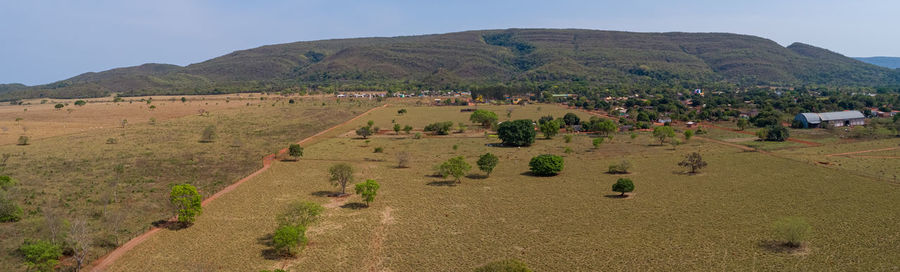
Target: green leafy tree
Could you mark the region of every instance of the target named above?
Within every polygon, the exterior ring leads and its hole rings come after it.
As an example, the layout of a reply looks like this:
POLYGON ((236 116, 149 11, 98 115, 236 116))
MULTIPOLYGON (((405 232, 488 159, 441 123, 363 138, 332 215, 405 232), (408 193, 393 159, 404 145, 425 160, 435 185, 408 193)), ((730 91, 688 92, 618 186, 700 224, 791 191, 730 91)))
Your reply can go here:
POLYGON ((629 169, 631 168, 631 163, 626 160, 622 160, 619 164, 613 164, 608 167, 608 173, 613 174, 625 174, 629 173, 629 169))
POLYGON ((55 266, 59 263, 59 260, 62 255, 63 251, 61 247, 48 241, 26 239, 24 243, 17 249, 24 259, 25 264, 30 270, 39 271, 53 271, 55 266))
POLYGON ((625 193, 631 192, 633 191, 635 187, 631 179, 626 178, 619 178, 616 182, 612 187, 612 191, 616 192, 620 192, 622 194, 619 196, 625 196, 625 193))
POLYGON ((652 135, 659 140, 661 146, 662 145, 663 145, 667 139, 675 137, 675 133, 674 129, 670 126, 660 126, 653 129, 652 135))
POLYGON ((356 135, 363 137, 365 139, 366 139, 373 134, 373 131, 371 126, 364 126, 359 128, 355 131, 356 135))
POLYGON ((750 126, 750 122, 746 119, 742 118, 739 118, 736 123, 737 127, 742 131, 749 127, 750 126))
POLYGON ((298 144, 291 144, 290 146, 289 144, 288 154, 291 158, 293 160, 297 160, 304 155, 303 154, 304 149, 298 144))
POLYGON ((395 130, 395 134, 399 135, 399 133, 402 129, 401 125, 399 124, 394 124, 393 127, 394 132, 395 130))
POLYGON ((785 246, 797 248, 803 245, 811 232, 811 227, 804 219, 797 217, 788 217, 778 220, 774 225, 774 233, 776 240, 782 242, 785 246))
POLYGON ((492 262, 479 267, 474 270, 476 272, 532 272, 532 270, 528 268, 526 264, 522 262, 517 260, 510 259, 508 260, 504 260, 492 262))
POLYGON ((483 127, 488 128, 493 124, 497 122, 498 118, 497 114, 491 111, 479 109, 474 111, 470 116, 470 121, 474 123, 480 123, 483 127))
POLYGON ((465 175, 470 169, 471 171, 471 166, 465 161, 464 157, 460 156, 450 159, 438 166, 438 171, 440 175, 445 177, 452 176, 458 184, 461 182, 461 177, 465 175))
POLYGON ((550 139, 556 135, 557 135, 560 129, 560 123, 556 120, 551 120, 545 122, 539 126, 541 131, 546 139, 550 139))
POLYGON ((600 118, 592 118, 588 128, 592 131, 598 132, 605 136, 615 132, 617 129, 617 125, 613 120, 600 118))
POLYGON ((694 135, 694 131, 692 130, 687 130, 683 132, 683 133, 685 140, 685 141, 689 141, 694 135))
POLYGON ((703 160, 701 154, 696 152, 685 155, 685 159, 678 164, 679 166, 687 168, 691 174, 697 173, 699 170, 707 166, 707 162, 703 160))
POLYGON ((498 137, 505 145, 514 146, 528 146, 535 142, 534 141, 536 134, 532 120, 516 120, 501 123, 498 128, 498 137))
POLYGON ((202 213, 202 196, 200 195, 195 187, 189 184, 180 184, 172 187, 170 194, 170 202, 174 208, 179 223, 191 225, 196 219, 196 217, 202 213))
POLYGON ((424 131, 428 132, 432 132, 437 135, 448 135, 453 126, 453 122, 451 121, 446 121, 444 122, 438 122, 430 124, 426 126, 425 125, 424 131))
POLYGON ((288 205, 288 207, 281 213, 277 215, 276 220, 280 226, 308 226, 317 221, 326 208, 316 203, 301 201, 295 201, 288 205))
POLYGON ((355 192, 361 196, 363 201, 366 203, 366 207, 369 207, 370 203, 374 201, 377 194, 377 190, 379 189, 380 185, 376 181, 371 179, 367 179, 366 182, 362 183, 356 184, 355 188, 355 192))
POLYGON ((563 170, 564 164, 564 159, 560 156, 548 154, 544 154, 533 157, 530 161, 529 164, 531 172, 535 175, 542 176, 551 176, 556 174, 563 170))
POLYGON ((274 234, 272 240, 275 251, 284 256, 295 256, 307 244, 308 240, 305 234, 307 227, 304 226, 280 225, 274 234))
POLYGON ((341 189, 341 196, 346 194, 345 190, 347 185, 353 180, 353 168, 348 164, 344 163, 340 163, 334 165, 329 168, 330 181, 333 186, 339 186, 341 189))
POLYGON ((598 149, 603 143, 605 139, 606 138, 600 137, 592 139, 592 144, 595 149, 598 149))
POLYGON ((789 130, 785 127, 780 124, 769 126, 760 131, 765 131, 765 137, 761 139, 768 141, 786 141, 790 136, 789 130))
POLYGON ((409 125, 405 125, 407 126, 404 126, 403 130, 406 134, 410 134, 410 133, 413 129, 413 127, 409 125))
POLYGON ((580 118, 575 114, 570 112, 564 115, 563 120, 566 126, 570 126, 579 125, 581 122, 580 118))
POLYGON ((489 176, 498 163, 500 158, 491 153, 485 153, 479 157, 479 159, 476 164, 477 164, 480 170, 484 172, 489 176))
POLYGON ((65 105, 61 103, 59 103, 55 105, 54 108, 56 109, 60 109, 64 107, 65 107, 65 105))

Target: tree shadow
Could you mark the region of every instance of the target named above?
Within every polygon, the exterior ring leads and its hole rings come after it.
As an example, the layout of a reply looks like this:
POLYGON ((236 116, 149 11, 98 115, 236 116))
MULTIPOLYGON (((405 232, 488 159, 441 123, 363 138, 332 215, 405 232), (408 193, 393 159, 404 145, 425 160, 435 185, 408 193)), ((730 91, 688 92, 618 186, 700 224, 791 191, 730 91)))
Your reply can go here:
POLYGON ((604 195, 605 198, 618 199, 626 199, 631 198, 632 195, 627 193, 625 195, 619 194, 610 194, 604 195))
POLYGON ((545 175, 538 175, 531 171, 526 171, 519 174, 523 176, 536 177, 553 177, 558 175, 559 174, 545 175))
POLYGON ((339 207, 341 207, 342 208, 355 210, 367 208, 369 207, 364 204, 365 203, 354 202, 350 203, 347 203, 339 207))
POLYGON ((788 254, 801 254, 807 252, 808 248, 805 244, 798 246, 792 246, 782 242, 770 240, 766 240, 758 242, 758 246, 762 249, 775 253, 788 254))
POLYGON ((312 192, 311 194, 312 196, 321 197, 327 197, 332 195, 335 194, 334 192, 330 191, 319 190, 321 191, 312 192))
POLYGON ((519 146, 506 145, 502 143, 487 143, 489 144, 485 144, 485 146, 491 147, 508 148, 516 148, 519 146))
POLYGON ((433 186, 442 186, 453 187, 458 185, 458 183, 454 180, 445 180, 443 181, 434 181, 427 183, 426 184, 426 185, 433 186))
POLYGON ((702 174, 703 173, 699 172, 692 173, 688 171, 679 171, 675 170, 677 171, 672 171, 673 174, 678 175, 689 176, 693 176, 702 174))
POLYGON ((427 174, 423 176, 426 176, 424 177, 433 178, 443 178, 445 177, 439 174, 427 174))
POLYGON ((277 260, 282 258, 283 256, 280 254, 273 248, 274 244, 273 238, 275 234, 269 233, 257 238, 257 244, 262 245, 266 247, 266 249, 262 250, 260 256, 268 260, 277 260))
POLYGON ((487 175, 483 174, 470 174, 466 176, 466 178, 473 179, 487 179, 488 177, 487 175))
POLYGON ((192 225, 191 223, 172 221, 164 219, 160 219, 151 223, 151 225, 158 228, 162 228, 170 230, 176 231, 190 227, 192 225))

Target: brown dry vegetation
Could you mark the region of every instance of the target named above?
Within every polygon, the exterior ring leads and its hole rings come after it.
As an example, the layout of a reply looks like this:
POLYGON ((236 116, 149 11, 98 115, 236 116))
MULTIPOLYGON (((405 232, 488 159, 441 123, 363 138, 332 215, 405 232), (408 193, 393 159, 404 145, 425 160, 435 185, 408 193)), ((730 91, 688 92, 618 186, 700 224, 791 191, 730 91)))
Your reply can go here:
MULTIPOLYGON (((622 270, 892 270, 900 266, 900 233, 897 185, 769 153, 746 152, 730 146, 695 140, 677 147, 651 145, 652 139, 645 134, 633 140, 621 133, 594 151, 589 137, 582 134, 566 145, 561 137, 537 141, 533 147, 511 148, 490 146, 499 140, 489 137, 374 137, 368 145, 363 140, 337 136, 306 147, 304 158, 297 162, 276 162, 272 168, 211 204, 193 227, 179 231, 163 231, 124 256, 111 271, 183 271, 199 269, 246 271, 286 267, 291 271, 465 271, 491 261, 512 258, 521 260, 537 271, 622 270), (382 185, 373 207, 357 209, 358 195, 329 206, 321 221, 309 230, 310 245, 295 259, 277 259, 267 255, 266 237, 275 229, 275 214, 288 203, 300 199, 329 204, 334 200, 323 195, 336 189, 328 185, 326 168, 337 162, 350 162, 357 170, 357 180, 373 178, 382 185), (806 254, 792 255, 770 250, 772 222, 784 216, 801 216, 814 227, 806 254), (432 176, 432 166, 457 155, 472 163, 484 152, 493 152, 501 161, 490 178, 464 178, 459 185, 432 176), (603 174, 607 166, 627 158, 633 165, 630 177, 636 182, 635 196, 627 200, 617 199, 609 188, 620 175, 603 174), (565 155, 566 169, 556 177, 535 177, 527 174, 529 158, 544 153, 565 155), (684 153, 700 150, 710 166, 697 175, 685 175, 677 165, 684 153), (411 152, 410 168, 396 168, 395 153, 411 152), (371 146, 385 147, 385 153, 371 153, 371 146), (567 145, 576 151, 571 154, 562 154, 567 145)), ((467 120, 468 113, 459 113, 459 107, 428 108, 396 106, 380 110, 328 135, 339 136, 371 120, 384 129, 393 120, 419 128, 430 122, 467 120), (404 117, 395 115, 400 107, 410 109, 404 117)), ((512 119, 533 118, 548 114, 560 117, 566 111, 557 107, 532 105, 515 110, 512 119)), ((503 107, 492 108, 505 120, 503 107)))
MULTIPOLYGON (((12 253, 26 238, 43 238, 47 236, 44 214, 53 211, 68 219, 83 217, 88 219, 94 242, 89 259, 94 259, 148 228, 152 222, 171 217, 167 203, 170 185, 178 183, 192 183, 206 197, 261 167, 262 157, 286 147, 291 143, 348 119, 373 107, 374 101, 344 101, 338 104, 332 99, 292 97, 298 102, 289 105, 287 98, 278 100, 273 96, 264 100, 254 97, 246 100, 210 101, 209 105, 220 104, 218 110, 209 110, 209 116, 200 116, 192 108, 201 106, 197 104, 181 106, 180 100, 176 102, 153 100, 158 109, 148 114, 137 107, 138 102, 105 105, 89 103, 70 114, 80 114, 84 120, 95 118, 105 127, 75 133, 34 130, 35 135, 62 135, 33 140, 27 147, 10 144, 0 146, 0 153, 11 154, 3 173, 17 179, 19 184, 12 193, 27 215, 21 222, 0 224, 0 271, 20 271, 22 260, 12 253), (200 143, 201 130, 210 125, 216 126, 216 140, 211 143, 200 143), (129 119, 129 125, 124 128, 117 126, 118 115, 129 119), (155 125, 140 121, 149 116, 158 118, 155 125), (114 170, 117 164, 125 169, 119 177, 114 170), (106 144, 109 138, 117 139, 116 144, 106 144), (116 221, 121 222, 117 232, 113 226, 116 221), (175 118, 184 112, 187 116, 175 118)), ((64 112, 42 112, 29 110, 27 114, 34 113, 51 119, 54 114, 68 114, 64 112)), ((48 129, 77 120, 65 119, 51 125, 48 129)), ((188 96, 189 101, 201 99, 188 96)))

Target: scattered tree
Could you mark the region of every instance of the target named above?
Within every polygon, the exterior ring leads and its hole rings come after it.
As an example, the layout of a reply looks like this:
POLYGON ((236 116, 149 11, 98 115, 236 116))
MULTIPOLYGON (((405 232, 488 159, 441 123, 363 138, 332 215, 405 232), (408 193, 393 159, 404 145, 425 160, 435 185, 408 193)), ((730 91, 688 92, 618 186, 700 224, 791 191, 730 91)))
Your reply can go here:
POLYGON ((399 135, 399 133, 402 128, 400 124, 394 124, 393 127, 394 132, 395 130, 395 134, 399 135))
POLYGON ((366 182, 357 184, 355 186, 355 193, 361 195, 363 200, 366 204, 366 207, 369 207, 369 204, 374 201, 378 190, 380 186, 376 181, 371 179, 367 179, 366 182))
POLYGON ((20 221, 23 215, 23 210, 15 202, 9 195, 9 193, 4 190, 0 190, 0 223, 5 222, 15 222, 20 221))
POLYGON ((488 128, 498 121, 498 117, 496 113, 486 110, 478 109, 473 112, 470 116, 470 121, 474 123, 480 123, 483 127, 488 128))
POLYGON ((599 118, 593 117, 595 118, 591 118, 591 122, 588 124, 588 128, 592 131, 598 132, 605 136, 615 132, 617 130, 617 126, 614 121, 609 119, 599 118))
POLYGON ((543 123, 538 126, 546 139, 550 139, 554 136, 557 135, 560 129, 560 123, 556 120, 551 120, 543 123))
POLYGON ((396 154, 396 155, 398 162, 398 168, 408 168, 409 166, 410 155, 409 153, 405 151, 401 151, 396 154))
POLYGON ((439 174, 444 177, 453 176, 458 184, 461 182, 461 177, 465 175, 472 167, 467 163, 465 161, 464 157, 460 156, 458 157, 454 157, 443 163, 438 167, 439 174))
POLYGON ((675 137, 675 133, 674 129, 670 126, 659 126, 653 129, 652 135, 659 140, 661 146, 665 143, 666 139, 675 137))
POLYGON ((78 219, 73 221, 70 227, 67 244, 72 248, 72 257, 76 263, 75 271, 79 271, 82 267, 87 257, 91 247, 92 239, 89 229, 88 229, 86 221, 82 219, 78 219))
POLYGON ((757 135, 760 139, 768 141, 786 141, 789 137, 789 130, 785 127, 779 124, 776 124, 759 130, 757 135))
POLYGON ((410 134, 410 133, 413 128, 413 127, 409 125, 405 125, 407 126, 404 126, 403 130, 406 134, 410 134))
POLYGON ((570 127, 575 125, 579 125, 581 122, 580 118, 576 114, 569 112, 571 113, 566 113, 563 118, 565 125, 570 127))
POLYGON ((424 129, 425 132, 432 132, 437 135, 448 135, 450 131, 453 126, 453 122, 451 121, 447 121, 443 122, 438 122, 427 125, 424 129))
POLYGON ((596 138, 595 137, 592 141, 592 144, 594 148, 594 149, 598 149, 603 143, 605 139, 606 138, 600 137, 596 138))
POLYGON ((610 165, 608 169, 608 173, 613 174, 625 174, 629 173, 629 170, 631 166, 631 163, 626 160, 622 160, 619 164, 614 164, 610 165))
POLYGON ((505 145, 516 146, 530 146, 534 141, 536 134, 532 120, 516 120, 514 121, 509 121, 501 123, 498 128, 498 137, 505 145))
POLYGON ((86 105, 86 101, 82 100, 76 100, 74 103, 75 106, 82 106, 86 105))
POLYGON ((29 270, 42 271, 53 271, 58 262, 59 258, 62 256, 63 250, 57 245, 48 241, 26 239, 24 243, 18 249, 19 253, 23 256, 25 263, 29 270))
POLYGON ((349 164, 343 163, 338 164, 334 165, 329 168, 330 181, 333 186, 339 186, 341 189, 341 195, 346 195, 345 191, 346 187, 353 179, 353 168, 349 164))
POLYGON ((172 187, 170 195, 170 202, 174 207, 178 222, 185 225, 190 225, 195 221, 197 216, 201 214, 203 209, 201 204, 202 200, 202 196, 200 195, 195 187, 189 184, 180 184, 172 187))
POLYGON ((573 138, 573 135, 569 134, 565 134, 567 135, 564 135, 564 142, 567 143, 571 143, 573 138))
POLYGON ((210 143, 215 141, 216 135, 216 127, 213 125, 208 125, 202 132, 200 140, 201 143, 210 143))
POLYGON ((548 154, 544 154, 533 157, 530 161, 529 164, 531 172, 535 175, 542 176, 550 176, 555 175, 559 172, 563 170, 564 162, 563 158, 560 156, 548 154))
POLYGON ((28 136, 25 136, 23 135, 19 137, 17 141, 17 145, 28 145, 30 144, 30 140, 28 136))
POLYGON ((786 217, 777 221, 774 226, 774 234, 777 241, 781 242, 786 246, 796 248, 802 246, 811 232, 811 227, 804 219, 797 217, 786 217))
POLYGON ((0 176, 0 190, 7 191, 15 185, 16 185, 16 181, 10 177, 8 176, 0 176))
POLYGON ((619 178, 616 183, 612 185, 612 191, 616 192, 620 192, 622 194, 619 196, 625 196, 625 193, 631 192, 634 190, 634 186, 633 181, 627 178, 619 178))
POLYGON ((397 111, 398 115, 405 115, 403 114, 407 113, 407 111, 404 107, 403 109, 401 109, 397 111))
POLYGON ((317 221, 325 209, 319 204, 311 202, 299 201, 295 201, 288 205, 288 207, 281 213, 277 215, 276 220, 279 225, 294 226, 307 226, 317 221))
POLYGON ((65 107, 65 105, 61 103, 59 103, 55 105, 54 108, 58 110, 64 107, 65 107))
POLYGON ((736 124, 740 131, 742 131, 749 127, 750 125, 749 121, 748 120, 743 118, 739 118, 736 124))
POLYGON ((288 155, 290 156, 291 160, 295 160, 293 161, 299 160, 299 158, 303 156, 304 149, 298 144, 290 144, 288 150, 288 155))
POLYGON ((373 153, 383 153, 384 149, 383 147, 375 147, 373 151, 373 153))
POLYGON ((366 139, 373 134, 372 128, 369 126, 364 126, 359 128, 355 131, 356 135, 363 137, 365 139, 366 139))
POLYGON ((696 152, 685 155, 685 159, 678 164, 679 166, 689 168, 689 173, 693 174, 696 173, 701 169, 707 166, 707 162, 702 160, 700 153, 696 152))
POLYGON ((684 137, 686 142, 690 140, 694 135, 694 131, 692 130, 687 130, 683 132, 684 137))
POLYGON ((307 226, 298 226, 282 225, 275 231, 272 242, 276 252, 284 256, 293 256, 299 253, 300 250, 307 244, 308 240, 305 234, 307 226))
POLYGON ((500 158, 491 153, 486 153, 481 155, 476 163, 481 171, 485 172, 487 176, 489 176, 498 163, 500 158))

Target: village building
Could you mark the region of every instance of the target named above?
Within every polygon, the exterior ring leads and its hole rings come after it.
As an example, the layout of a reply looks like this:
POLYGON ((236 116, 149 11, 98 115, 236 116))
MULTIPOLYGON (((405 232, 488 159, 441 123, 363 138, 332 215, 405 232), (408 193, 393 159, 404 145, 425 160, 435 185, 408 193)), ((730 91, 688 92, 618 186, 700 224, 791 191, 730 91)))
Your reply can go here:
POLYGON ((800 113, 795 116, 794 120, 800 123, 802 128, 815 128, 824 126, 835 127, 852 126, 865 125, 865 117, 861 111, 841 111, 839 112, 811 113, 800 113))

